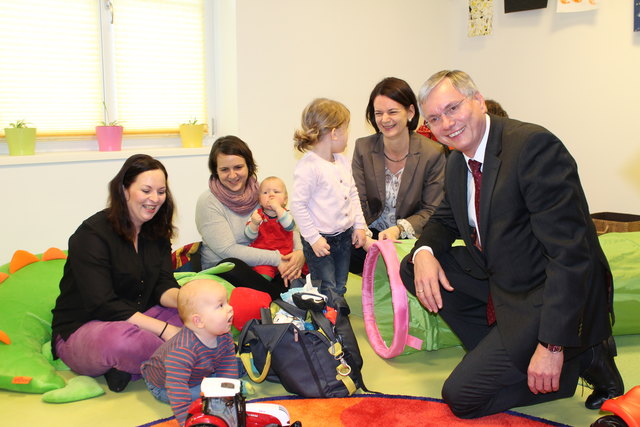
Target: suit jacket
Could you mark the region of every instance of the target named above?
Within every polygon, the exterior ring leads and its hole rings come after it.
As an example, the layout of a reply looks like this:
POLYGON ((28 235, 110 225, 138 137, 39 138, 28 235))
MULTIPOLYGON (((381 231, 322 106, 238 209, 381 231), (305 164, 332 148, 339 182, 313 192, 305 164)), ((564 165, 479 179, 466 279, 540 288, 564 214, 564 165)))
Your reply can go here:
POLYGON ((540 126, 492 115, 484 161, 480 206, 480 234, 483 247, 481 252, 473 244, 467 210, 467 168, 463 154, 455 150, 449 157, 445 177, 446 196, 414 247, 430 246, 436 256, 443 251, 448 251, 454 239, 462 237, 468 250, 452 252, 461 266, 475 278, 487 278, 495 308, 498 328, 512 360, 525 372, 538 341, 566 346, 565 358, 569 358, 586 348, 603 340, 611 334, 612 300, 612 285, 609 267, 598 240, 578 174, 575 161, 558 138, 540 126))
MULTIPOLYGON (((418 236, 443 197, 444 171, 446 159, 441 145, 417 133, 411 133, 409 147, 409 156, 406 161, 396 202, 396 215, 398 219, 406 219, 413 227, 418 236)), ((356 141, 352 164, 352 170, 366 222, 370 224, 382 214, 384 207, 386 194, 385 185, 385 166, 383 136, 380 132, 366 137, 360 138, 356 141)))

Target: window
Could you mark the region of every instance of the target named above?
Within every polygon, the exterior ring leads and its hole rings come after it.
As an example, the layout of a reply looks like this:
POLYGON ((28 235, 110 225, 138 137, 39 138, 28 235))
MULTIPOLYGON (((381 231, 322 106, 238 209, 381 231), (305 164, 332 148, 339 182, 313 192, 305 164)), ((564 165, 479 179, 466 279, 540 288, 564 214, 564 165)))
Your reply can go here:
POLYGON ((118 120, 128 134, 177 133, 178 125, 196 117, 201 122, 207 122, 205 55, 204 0, 0 0, 0 55, 3 59, 0 69, 0 130, 15 120, 23 119, 37 127, 39 136, 66 135, 92 135, 98 122, 118 120), (107 106, 108 120, 103 105, 107 106))

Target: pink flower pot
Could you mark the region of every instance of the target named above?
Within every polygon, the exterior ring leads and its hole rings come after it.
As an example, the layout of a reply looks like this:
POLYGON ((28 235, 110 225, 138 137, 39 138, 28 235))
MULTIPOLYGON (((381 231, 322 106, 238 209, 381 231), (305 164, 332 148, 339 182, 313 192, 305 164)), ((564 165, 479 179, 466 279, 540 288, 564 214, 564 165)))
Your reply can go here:
POLYGON ((123 126, 96 126, 96 134, 98 142, 99 151, 121 151, 122 144, 123 126))

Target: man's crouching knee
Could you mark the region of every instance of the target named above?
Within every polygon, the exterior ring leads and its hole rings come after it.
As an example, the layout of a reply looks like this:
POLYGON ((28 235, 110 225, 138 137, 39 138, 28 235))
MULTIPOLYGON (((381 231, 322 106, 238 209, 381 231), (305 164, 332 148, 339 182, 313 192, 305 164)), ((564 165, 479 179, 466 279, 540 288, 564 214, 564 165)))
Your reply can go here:
POLYGON ((468 419, 478 418, 487 415, 486 410, 491 398, 469 389, 464 386, 458 387, 448 379, 444 384, 442 390, 442 397, 444 401, 449 407, 453 414, 459 418, 468 419))

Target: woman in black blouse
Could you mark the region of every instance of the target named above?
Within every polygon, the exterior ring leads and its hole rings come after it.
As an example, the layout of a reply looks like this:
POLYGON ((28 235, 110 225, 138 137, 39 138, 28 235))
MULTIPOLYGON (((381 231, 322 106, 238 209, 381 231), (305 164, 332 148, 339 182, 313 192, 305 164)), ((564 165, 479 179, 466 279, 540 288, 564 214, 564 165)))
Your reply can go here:
POLYGON ((68 257, 60 284, 60 293, 53 311, 52 333, 54 357, 62 359, 72 370, 81 375, 98 376, 104 374, 110 389, 117 392, 122 391, 131 379, 139 379, 141 363, 148 359, 157 347, 177 333, 182 325, 176 310, 178 285, 174 278, 171 263, 171 238, 174 232, 173 221, 174 204, 168 187, 166 169, 159 161, 147 155, 137 154, 127 159, 119 172, 110 182, 108 207, 85 220, 69 239, 68 257))

